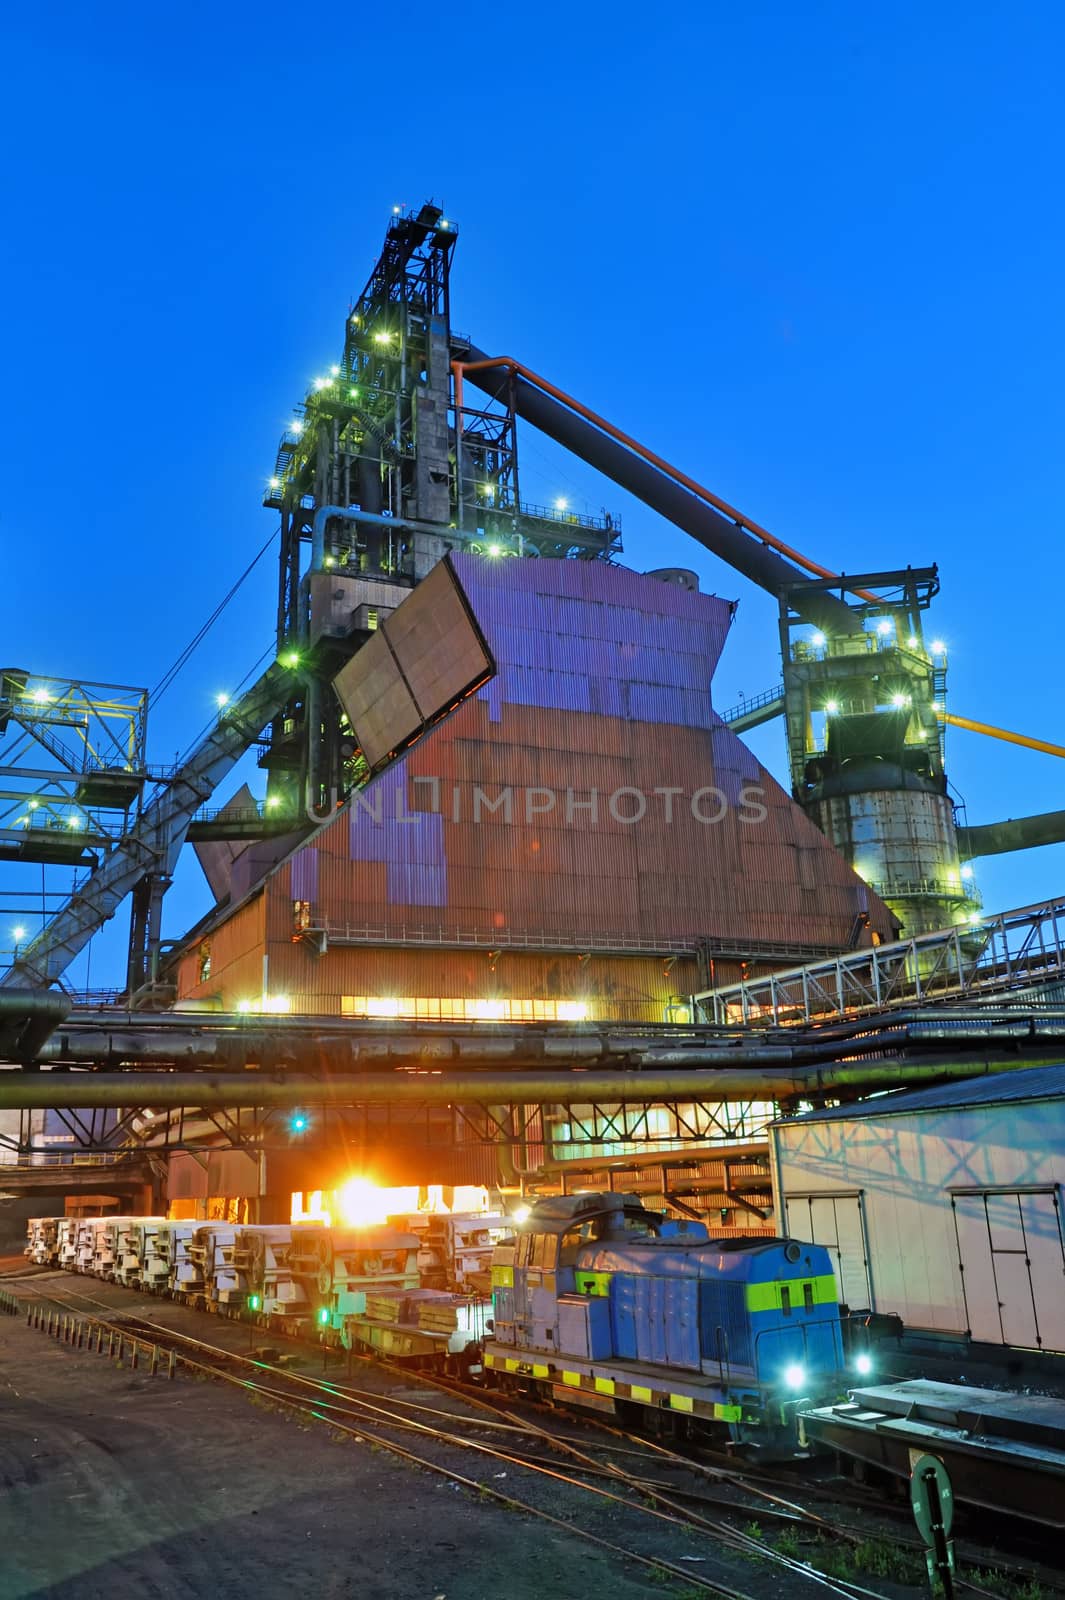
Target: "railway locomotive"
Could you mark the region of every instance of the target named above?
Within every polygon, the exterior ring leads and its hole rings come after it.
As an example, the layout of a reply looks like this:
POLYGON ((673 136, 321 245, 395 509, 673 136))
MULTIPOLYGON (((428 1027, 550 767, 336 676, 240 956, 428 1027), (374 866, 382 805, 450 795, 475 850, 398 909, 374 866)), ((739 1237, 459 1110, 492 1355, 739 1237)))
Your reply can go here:
POLYGON ((845 1389, 843 1333, 831 1260, 824 1246, 763 1237, 711 1239, 704 1225, 646 1209, 637 1195, 593 1193, 540 1200, 514 1232, 497 1241, 491 1255, 491 1303, 458 1276, 444 1288, 426 1287, 419 1271, 419 1238, 393 1223, 359 1229, 311 1224, 240 1226, 227 1223, 166 1223, 156 1219, 93 1218, 70 1230, 55 1219, 34 1219, 26 1252, 38 1264, 60 1265, 60 1241, 71 1235, 68 1254, 82 1270, 280 1331, 427 1367, 478 1376, 496 1388, 536 1391, 555 1403, 607 1412, 638 1428, 692 1435, 709 1431, 766 1452, 795 1451, 797 1407, 836 1401, 845 1389))
POLYGON ((794 1449, 796 1406, 839 1397, 846 1382, 840 1314, 830 1256, 823 1246, 763 1237, 711 1240, 702 1223, 672 1220, 645 1208, 635 1195, 587 1194, 540 1200, 512 1240, 497 1246, 493 1258, 493 1325, 481 1352, 486 1372, 503 1387, 531 1387, 565 1405, 583 1406, 622 1417, 639 1426, 693 1433, 726 1428, 731 1441, 767 1450, 794 1449))

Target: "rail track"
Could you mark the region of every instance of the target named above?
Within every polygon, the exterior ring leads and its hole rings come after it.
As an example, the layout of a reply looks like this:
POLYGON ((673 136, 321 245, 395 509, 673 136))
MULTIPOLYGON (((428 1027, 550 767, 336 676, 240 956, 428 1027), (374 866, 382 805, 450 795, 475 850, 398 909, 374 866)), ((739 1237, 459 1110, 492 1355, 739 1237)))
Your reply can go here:
MULTIPOLYGON (((583 1436, 547 1426, 530 1412, 558 1417, 552 1409, 523 1396, 502 1396, 465 1383, 403 1368, 373 1355, 348 1357, 349 1371, 356 1362, 438 1391, 472 1415, 293 1370, 261 1353, 244 1353, 189 1335, 69 1285, 41 1284, 38 1271, 22 1275, 31 1319, 34 1304, 50 1303, 80 1323, 96 1329, 99 1348, 104 1327, 132 1345, 164 1351, 174 1364, 203 1377, 230 1383, 261 1402, 326 1425, 337 1435, 366 1442, 498 1504, 536 1518, 609 1553, 684 1584, 688 1590, 739 1600, 752 1600, 747 1591, 692 1570, 692 1556, 684 1564, 618 1544, 432 1456, 417 1453, 410 1446, 418 1441, 436 1451, 464 1451, 483 1463, 529 1473, 531 1477, 583 1493, 663 1525, 712 1540, 719 1549, 767 1563, 811 1587, 789 1591, 840 1595, 849 1600, 883 1600, 875 1591, 848 1578, 830 1576, 721 1519, 721 1514, 803 1531, 818 1539, 859 1545, 869 1539, 869 1530, 826 1516, 774 1491, 799 1487, 785 1478, 739 1471, 733 1462, 697 1458, 613 1427, 597 1417, 580 1418, 581 1427, 596 1434, 597 1454, 592 1455, 583 1436), (746 1495, 746 1503, 708 1492, 707 1483, 746 1495)), ((1050 1573, 993 1558, 995 1569, 1019 1584, 1034 1580, 1065 1592, 1050 1573)), ((1001 1592, 957 1576, 956 1587, 991 1600, 1000 1600, 1001 1592)), ((803 1492, 828 1496, 836 1506, 844 1499, 838 1488, 803 1484, 803 1492)), ((858 1495, 845 1501, 860 1511, 882 1511, 881 1502, 858 1495)), ((892 1533, 892 1543, 924 1548, 892 1533)), ((908 1518, 909 1508, 891 1507, 908 1518)))

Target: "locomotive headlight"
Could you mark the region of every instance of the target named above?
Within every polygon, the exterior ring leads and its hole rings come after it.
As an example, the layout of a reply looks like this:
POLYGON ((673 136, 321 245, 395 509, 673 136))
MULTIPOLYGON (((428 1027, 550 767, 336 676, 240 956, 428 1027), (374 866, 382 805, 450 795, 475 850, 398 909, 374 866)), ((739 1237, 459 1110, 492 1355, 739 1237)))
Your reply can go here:
POLYGON ((806 1383, 806 1371, 800 1364, 791 1364, 785 1368, 783 1375, 785 1385, 792 1390, 798 1390, 804 1387, 806 1383))
POLYGON ((856 1356, 854 1363, 855 1369, 858 1374, 862 1376, 868 1376, 873 1371, 873 1364, 871 1356, 866 1353, 862 1353, 856 1356))

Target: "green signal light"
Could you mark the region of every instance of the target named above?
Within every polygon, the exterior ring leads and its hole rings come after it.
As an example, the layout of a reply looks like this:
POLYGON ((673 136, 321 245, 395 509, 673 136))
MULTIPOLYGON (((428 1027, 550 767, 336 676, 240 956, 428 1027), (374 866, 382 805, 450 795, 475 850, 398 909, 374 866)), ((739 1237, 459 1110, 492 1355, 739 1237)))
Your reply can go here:
POLYGON ((247 1304, 249 1309, 256 1312, 260 1310, 262 1303, 261 1298, 258 1294, 253 1294, 248 1296, 247 1304))
POLYGON ((293 668, 299 665, 300 659, 299 651, 292 650, 285 653, 281 658, 281 664, 286 667, 293 668))
POLYGON ((318 1317, 318 1321, 321 1326, 328 1326, 330 1319, 330 1312, 328 1308, 324 1307, 319 1310, 318 1317))

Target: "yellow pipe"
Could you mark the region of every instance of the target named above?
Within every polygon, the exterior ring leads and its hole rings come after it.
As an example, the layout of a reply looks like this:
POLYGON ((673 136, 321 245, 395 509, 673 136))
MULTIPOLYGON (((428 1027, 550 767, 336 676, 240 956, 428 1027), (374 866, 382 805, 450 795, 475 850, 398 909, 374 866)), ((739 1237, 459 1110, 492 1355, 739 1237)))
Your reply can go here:
POLYGON ((935 715, 941 722, 970 731, 976 732, 1031 749, 1065 758, 1065 747, 954 715, 941 710, 936 710, 935 715))

